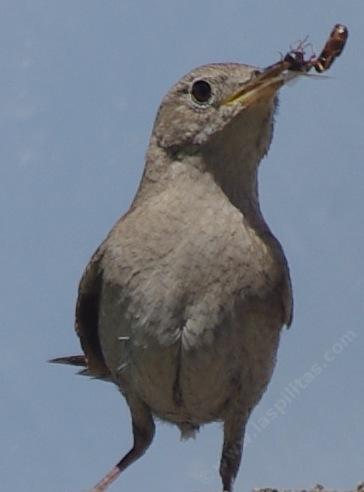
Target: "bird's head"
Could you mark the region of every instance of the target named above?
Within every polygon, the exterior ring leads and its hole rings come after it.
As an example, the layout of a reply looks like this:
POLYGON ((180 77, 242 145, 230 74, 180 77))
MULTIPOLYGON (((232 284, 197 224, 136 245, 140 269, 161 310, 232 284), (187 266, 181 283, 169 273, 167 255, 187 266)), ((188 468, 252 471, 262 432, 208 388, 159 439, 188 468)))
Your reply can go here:
POLYGON ((259 162, 268 150, 272 139, 274 113, 277 106, 277 91, 290 78, 297 76, 282 70, 272 70, 273 66, 263 70, 251 66, 234 63, 205 65, 193 70, 174 85, 162 100, 155 122, 147 155, 146 165, 138 195, 149 193, 160 193, 167 185, 172 186, 177 176, 191 176, 197 172, 207 172, 235 206, 241 208, 258 207, 257 184, 257 170, 259 162))
POLYGON ((277 101, 276 93, 279 87, 284 83, 281 77, 273 77, 264 84, 258 82, 261 71, 245 64, 214 64, 203 66, 191 71, 172 87, 162 101, 155 123, 153 133, 158 145, 167 151, 175 154, 184 153, 195 153, 214 143, 219 142, 222 136, 226 141, 226 145, 241 146, 243 155, 247 147, 251 143, 257 146, 256 151, 262 156, 268 149, 271 140, 273 124, 273 117, 277 101))

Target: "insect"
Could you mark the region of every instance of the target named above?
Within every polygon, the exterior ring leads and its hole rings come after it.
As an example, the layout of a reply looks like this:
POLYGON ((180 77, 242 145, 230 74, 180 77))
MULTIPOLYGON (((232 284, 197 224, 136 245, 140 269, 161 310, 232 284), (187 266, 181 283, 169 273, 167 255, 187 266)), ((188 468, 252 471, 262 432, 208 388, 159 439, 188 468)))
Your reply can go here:
MULTIPOLYGON (((306 50, 311 44, 307 42, 307 37, 299 43, 296 48, 290 49, 285 56, 282 55, 281 60, 271 65, 260 71, 258 70, 253 73, 250 83, 246 83, 239 94, 239 98, 247 104, 252 101, 256 100, 252 94, 256 94, 258 89, 263 90, 274 87, 277 89, 289 81, 295 79, 297 76, 304 75, 314 76, 307 73, 314 68, 316 72, 321 73, 329 69, 337 57, 340 56, 345 46, 348 36, 348 29, 343 24, 336 24, 332 30, 321 52, 317 58, 314 54, 306 58, 306 50)), ((236 100, 236 94, 233 99, 236 100)))
POLYGON ((337 57, 340 56, 345 46, 348 36, 348 30, 345 25, 337 24, 332 30, 329 37, 324 46, 320 54, 317 58, 314 56, 305 61, 305 55, 304 48, 305 46, 302 42, 297 49, 292 50, 287 53, 283 60, 288 70, 298 71, 302 71, 306 72, 313 68, 318 72, 321 73, 329 69, 337 57))
POLYGON ((348 29, 343 24, 336 24, 330 34, 330 35, 318 57, 313 55, 306 59, 305 49, 309 45, 304 41, 299 43, 298 47, 290 50, 280 61, 264 69, 258 77, 260 82, 279 75, 286 71, 294 72, 307 73, 313 68, 318 72, 321 73, 329 69, 335 60, 342 52, 345 46, 348 36, 348 29))

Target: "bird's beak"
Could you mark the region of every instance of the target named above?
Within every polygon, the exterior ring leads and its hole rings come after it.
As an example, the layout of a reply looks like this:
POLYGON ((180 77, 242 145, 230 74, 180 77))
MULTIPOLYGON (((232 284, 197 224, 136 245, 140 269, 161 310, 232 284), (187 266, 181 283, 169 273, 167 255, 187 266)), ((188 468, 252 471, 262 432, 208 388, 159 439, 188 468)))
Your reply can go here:
POLYGON ((287 70, 286 66, 282 63, 277 63, 266 68, 257 74, 255 72, 252 76, 237 92, 233 94, 224 101, 222 105, 227 105, 239 103, 246 108, 263 100, 271 99, 276 93, 285 83, 302 74, 301 72, 296 72, 291 70, 287 70))

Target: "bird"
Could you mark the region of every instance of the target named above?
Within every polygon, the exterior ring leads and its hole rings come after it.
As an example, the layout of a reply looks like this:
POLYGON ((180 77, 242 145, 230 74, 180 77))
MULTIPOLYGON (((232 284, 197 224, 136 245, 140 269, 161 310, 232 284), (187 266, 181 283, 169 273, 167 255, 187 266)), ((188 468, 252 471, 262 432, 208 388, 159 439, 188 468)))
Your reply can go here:
POLYGON ((219 470, 223 492, 231 492, 241 462, 245 430, 249 417, 265 391, 273 373, 282 329, 291 325, 293 313, 293 298, 289 268, 282 246, 271 231, 261 211, 258 189, 258 167, 271 145, 279 89, 296 74, 287 70, 265 70, 239 63, 216 63, 198 67, 180 79, 163 98, 155 119, 145 160, 145 167, 138 189, 129 209, 117 222, 91 258, 80 281, 76 306, 75 326, 84 354, 57 358, 52 361, 82 366, 82 374, 113 382, 127 402, 132 420, 133 446, 121 459, 90 491, 104 491, 130 465, 143 455, 154 439, 156 419, 179 427, 182 438, 194 437, 201 426, 211 422, 222 422, 223 440, 219 470))

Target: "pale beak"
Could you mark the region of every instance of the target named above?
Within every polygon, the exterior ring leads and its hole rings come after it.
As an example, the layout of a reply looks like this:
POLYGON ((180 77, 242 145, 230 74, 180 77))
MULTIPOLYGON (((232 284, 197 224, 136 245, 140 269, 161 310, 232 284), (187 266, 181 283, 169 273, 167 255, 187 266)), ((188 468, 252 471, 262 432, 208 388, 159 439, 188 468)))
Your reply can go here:
POLYGON ((256 104, 262 100, 266 100, 272 98, 281 87, 289 81, 299 76, 305 75, 304 72, 289 70, 284 62, 279 62, 264 69, 258 74, 254 73, 251 79, 244 84, 241 89, 226 99, 222 104, 225 105, 239 103, 246 107, 256 104))

